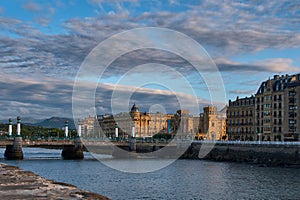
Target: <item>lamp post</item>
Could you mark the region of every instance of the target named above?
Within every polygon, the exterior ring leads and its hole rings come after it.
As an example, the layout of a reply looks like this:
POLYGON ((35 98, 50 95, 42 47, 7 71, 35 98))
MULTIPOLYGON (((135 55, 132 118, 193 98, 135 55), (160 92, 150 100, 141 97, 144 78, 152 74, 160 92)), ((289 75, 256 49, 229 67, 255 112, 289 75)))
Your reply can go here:
POLYGON ((9 118, 9 123, 8 136, 11 137, 12 137, 12 120, 13 119, 9 118))
POLYGON ((132 126, 131 135, 133 139, 135 136, 135 124, 136 123, 132 122, 132 126))
POLYGON ((78 124, 77 136, 80 137, 81 137, 82 134, 81 129, 81 122, 79 119, 78 124))
POLYGON ((118 137, 118 123, 115 123, 115 136, 117 140, 118 137))
POLYGON ((68 121, 65 121, 65 138, 69 137, 68 136, 68 121))
POLYGON ((19 115, 17 118, 17 137, 20 137, 21 135, 21 119, 19 115))

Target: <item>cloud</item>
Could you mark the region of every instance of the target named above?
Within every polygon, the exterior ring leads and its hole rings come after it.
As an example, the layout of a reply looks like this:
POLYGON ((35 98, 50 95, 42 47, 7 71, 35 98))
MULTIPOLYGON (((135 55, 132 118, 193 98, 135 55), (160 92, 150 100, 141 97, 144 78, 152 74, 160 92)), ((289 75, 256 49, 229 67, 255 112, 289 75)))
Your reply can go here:
MULTIPOLYGON (((237 2, 227 0, 223 3, 216 1, 187 2, 183 3, 172 1, 167 5, 163 2, 146 2, 116 0, 112 3, 101 0, 88 1, 100 9, 98 16, 86 18, 71 18, 61 23, 62 33, 50 35, 42 32, 38 27, 34 27, 31 22, 26 22, 19 19, 0 17, 0 27, 1 31, 0 42, 0 61, 1 75, 0 85, 2 94, 0 112, 13 114, 19 112, 36 116, 46 113, 50 115, 64 115, 72 113, 70 101, 72 88, 72 83, 81 63, 91 50, 100 42, 114 34, 134 28, 151 26, 169 28, 186 34, 205 47, 215 61, 221 72, 237 72, 241 74, 245 72, 252 72, 285 73, 299 71, 299 66, 294 66, 293 60, 289 58, 273 58, 242 63, 230 60, 229 57, 243 55, 268 49, 300 48, 299 13, 299 3, 285 0, 278 2, 257 1, 237 2), (110 9, 104 10, 106 3, 110 4, 110 9), (7 110, 6 106, 10 106, 11 110, 7 110), (18 106, 25 109, 19 110, 18 106)), ((186 60, 168 52, 150 49, 145 49, 140 51, 131 52, 116 59, 105 74, 108 78, 122 75, 135 66, 151 62, 169 65, 185 76, 194 76, 195 71, 186 60)), ((147 110, 149 103, 163 103, 169 112, 176 107, 177 101, 174 96, 175 95, 141 89, 133 97, 147 110)), ((56 6, 50 3, 42 4, 31 2, 23 5, 23 8, 32 13, 38 23, 45 26, 51 22, 52 17, 56 12, 56 6)), ((107 86, 100 87, 97 109, 102 112, 109 112, 109 100, 113 89, 107 86)), ((230 93, 235 94, 247 91, 229 89, 230 93)), ((126 39, 118 44, 118 48, 124 48, 126 44, 126 39)), ((174 41, 174 45, 183 45, 178 41, 174 41)), ((194 77, 195 81, 200 78, 194 77)), ((247 77, 243 81, 247 82, 247 77)))
POLYGON ((23 5, 23 7, 24 9, 30 12, 40 12, 42 9, 40 4, 34 3, 32 2, 30 2, 23 5))
MULTIPOLYGON (((0 88, 1 92, 0 101, 0 116, 4 119, 20 115, 23 117, 32 117, 37 119, 51 117, 49 116, 72 117, 72 102, 73 82, 68 80, 64 80, 52 78, 42 77, 31 79, 27 77, 19 78, 21 77, 12 75, 8 76, 0 75, 0 88)), ((196 100, 200 105, 199 109, 206 105, 211 104, 210 100, 201 99, 192 95, 185 94, 180 92, 176 93, 168 91, 145 88, 135 88, 131 86, 125 86, 113 84, 100 84, 95 93, 95 108, 88 107, 96 110, 97 114, 112 113, 112 93, 117 91, 121 95, 128 95, 127 93, 133 90, 136 90, 128 100, 128 104, 124 106, 126 104, 125 99, 120 99, 115 102, 114 106, 116 106, 114 111, 119 112, 127 112, 134 102, 138 103, 142 112, 148 112, 152 105, 162 105, 168 113, 175 113, 177 109, 189 109, 192 114, 199 114, 196 108, 192 106, 191 102, 196 100), (182 106, 178 103, 178 98, 181 99, 182 106)), ((89 82, 82 85, 81 95, 79 100, 86 106, 87 99, 86 92, 94 90, 89 82)), ((86 117, 86 115, 81 117, 86 117)))
POLYGON ((257 91, 253 90, 230 90, 229 92, 230 94, 239 95, 248 95, 249 96, 255 93, 257 91))
POLYGON ((219 59, 215 59, 215 64, 216 63, 220 71, 253 71, 262 72, 260 71, 276 73, 285 72, 295 72, 299 71, 299 67, 295 66, 293 66, 293 60, 288 58, 276 58, 261 60, 257 60, 252 62, 244 63, 237 62, 229 60, 225 58, 217 58, 219 59))
MULTIPOLYGON (((276 4, 268 3, 260 3, 258 8, 251 6, 251 3, 243 3, 225 2, 228 4, 222 4, 212 1, 205 1, 195 4, 190 3, 172 4, 173 6, 182 7, 187 10, 175 12, 168 11, 169 6, 157 5, 156 10, 151 3, 151 13, 147 11, 140 13, 136 10, 142 5, 136 4, 125 8, 132 9, 132 13, 120 11, 116 11, 114 15, 101 14, 97 17, 83 18, 74 18, 65 21, 62 25, 67 33, 53 35, 43 34, 37 29, 19 20, 6 18, 0 18, 0 24, 2 29, 17 35, 22 38, 1 38, 1 43, 5 48, 1 49, 1 55, 4 55, 2 65, 7 73, 16 71, 19 66, 22 72, 31 74, 35 72, 44 74, 48 76, 74 76, 81 63, 88 54, 97 44, 113 34, 136 27, 152 26, 165 27, 180 31, 190 36, 206 48, 213 57, 237 55, 269 48, 281 48, 300 47, 300 34, 293 24, 297 18, 298 13, 294 11, 289 14, 289 19, 284 17, 276 4), (15 58, 10 57, 17 54, 15 58)), ((146 50, 132 53, 120 58, 110 69, 109 76, 125 72, 133 65, 138 65, 152 61, 173 66, 177 69, 187 74, 193 72, 186 61, 179 57, 162 51, 146 50)), ((267 71, 276 72, 280 71, 278 61, 282 67, 282 71, 296 70, 291 66, 290 60, 278 58, 276 62, 266 61, 262 63, 235 63, 228 61, 218 63, 221 71, 238 70, 247 70, 256 71, 262 69, 267 71), (268 62, 277 65, 273 70, 268 62)), ((34 2, 23 5, 28 9, 34 10, 45 9, 46 5, 39 5, 34 2)), ((292 10, 295 4, 284 3, 280 4, 285 11, 292 10)), ((44 25, 50 22, 47 17, 38 19, 39 23, 44 25)), ((122 48, 127 42, 117 44, 122 48)), ((92 1, 100 4, 106 1, 92 1)))
POLYGON ((53 15, 55 12, 56 11, 54 7, 55 6, 61 7, 63 5, 60 3, 52 2, 41 4, 33 2, 28 2, 30 3, 27 3, 22 6, 26 11, 30 12, 35 16, 34 21, 38 23, 43 26, 45 26, 49 24, 53 15), (54 5, 51 5, 52 4, 54 5))

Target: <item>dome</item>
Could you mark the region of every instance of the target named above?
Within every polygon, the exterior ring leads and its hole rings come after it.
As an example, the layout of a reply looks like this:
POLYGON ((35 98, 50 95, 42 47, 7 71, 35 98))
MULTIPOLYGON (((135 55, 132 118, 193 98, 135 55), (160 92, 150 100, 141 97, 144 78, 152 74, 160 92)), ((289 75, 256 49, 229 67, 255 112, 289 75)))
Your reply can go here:
POLYGON ((131 109, 131 112, 139 112, 139 110, 138 106, 134 103, 134 104, 131 109))

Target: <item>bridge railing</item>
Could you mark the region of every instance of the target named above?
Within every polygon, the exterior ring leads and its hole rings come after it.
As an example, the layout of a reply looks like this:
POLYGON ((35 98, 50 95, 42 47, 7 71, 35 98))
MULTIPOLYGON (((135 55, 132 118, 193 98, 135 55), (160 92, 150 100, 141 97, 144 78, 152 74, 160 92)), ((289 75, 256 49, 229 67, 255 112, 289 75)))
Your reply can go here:
POLYGON ((216 144, 237 144, 254 145, 299 145, 300 147, 300 141, 284 141, 286 142, 278 141, 221 141, 205 140, 199 141, 201 140, 196 140, 192 141, 195 143, 199 143, 216 144))

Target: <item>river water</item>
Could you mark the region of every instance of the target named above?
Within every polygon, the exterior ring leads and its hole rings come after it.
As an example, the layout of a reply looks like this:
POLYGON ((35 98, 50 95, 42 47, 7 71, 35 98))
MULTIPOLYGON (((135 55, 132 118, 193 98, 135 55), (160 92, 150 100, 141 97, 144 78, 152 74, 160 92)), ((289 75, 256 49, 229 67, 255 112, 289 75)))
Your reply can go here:
MULTIPOLYGON (((81 188, 107 196, 112 199, 300 199, 300 169, 273 167, 261 167, 257 165, 234 163, 215 162, 195 160, 178 160, 170 165, 160 170, 147 173, 138 173, 134 174, 121 172, 110 168, 95 160, 90 154, 86 153, 84 161, 69 161, 60 159, 61 150, 51 150, 36 148, 24 148, 23 150, 25 159, 20 161, 8 161, 3 158, 4 148, 0 149, 0 162, 21 167, 26 170, 32 171, 46 178, 75 185, 81 188)), ((154 165, 161 161, 153 159, 147 161, 154 165)), ((119 164, 129 164, 120 159, 119 164)))

